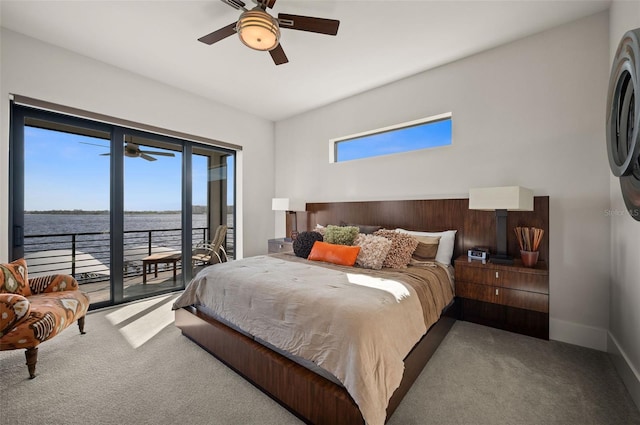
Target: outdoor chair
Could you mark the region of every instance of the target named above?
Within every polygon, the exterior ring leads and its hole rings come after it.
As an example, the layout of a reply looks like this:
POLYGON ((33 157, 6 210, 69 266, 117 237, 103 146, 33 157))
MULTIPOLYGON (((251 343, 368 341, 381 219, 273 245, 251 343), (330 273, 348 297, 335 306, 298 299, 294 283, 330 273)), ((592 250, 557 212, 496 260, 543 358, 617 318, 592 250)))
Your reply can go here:
POLYGON ((216 230, 212 239, 211 243, 202 242, 196 245, 194 252, 192 254, 192 261, 194 268, 197 263, 207 265, 229 261, 224 247, 228 227, 225 225, 219 225, 216 230))

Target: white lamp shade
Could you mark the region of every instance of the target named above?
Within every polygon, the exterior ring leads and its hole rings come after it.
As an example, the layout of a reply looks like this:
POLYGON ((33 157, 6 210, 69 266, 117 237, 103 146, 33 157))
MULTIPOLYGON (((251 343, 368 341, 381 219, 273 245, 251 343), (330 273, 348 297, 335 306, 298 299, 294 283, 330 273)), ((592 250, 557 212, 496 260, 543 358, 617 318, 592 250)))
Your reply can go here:
POLYGON ((288 198, 272 198, 272 210, 277 211, 306 211, 306 203, 300 200, 288 198))
POLYGON ((529 189, 518 186, 507 186, 505 187, 473 188, 469 192, 469 209, 493 211, 494 210, 525 211, 533 211, 533 191, 529 189))

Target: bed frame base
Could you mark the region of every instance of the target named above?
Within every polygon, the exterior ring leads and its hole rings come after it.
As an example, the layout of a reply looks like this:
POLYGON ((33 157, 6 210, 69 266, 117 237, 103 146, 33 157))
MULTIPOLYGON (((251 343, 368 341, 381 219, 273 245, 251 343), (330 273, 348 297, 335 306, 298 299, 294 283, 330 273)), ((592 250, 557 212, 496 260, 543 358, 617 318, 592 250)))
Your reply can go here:
MULTIPOLYGON (((306 423, 320 425, 364 425, 364 421, 358 407, 345 389, 318 375, 195 309, 194 307, 185 307, 175 311, 175 323, 182 333, 202 347, 306 423)), ((387 409, 388 420, 420 373, 427 362, 451 328, 457 317, 457 306, 454 305, 446 312, 413 349, 405 359, 405 370, 400 387, 394 392, 387 409)))

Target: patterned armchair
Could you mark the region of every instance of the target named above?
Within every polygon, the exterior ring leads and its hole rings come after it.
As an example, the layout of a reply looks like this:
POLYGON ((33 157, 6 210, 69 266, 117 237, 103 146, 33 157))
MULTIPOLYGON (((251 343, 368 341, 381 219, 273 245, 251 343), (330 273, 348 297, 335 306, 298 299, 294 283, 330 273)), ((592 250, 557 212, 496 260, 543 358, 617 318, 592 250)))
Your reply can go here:
POLYGON ((84 319, 90 303, 88 296, 79 290, 77 281, 71 275, 52 275, 28 279, 27 264, 23 258, 8 264, 0 264, 0 350, 26 349, 25 355, 30 377, 34 378, 39 344, 52 338, 77 320, 81 335, 84 334, 84 319))

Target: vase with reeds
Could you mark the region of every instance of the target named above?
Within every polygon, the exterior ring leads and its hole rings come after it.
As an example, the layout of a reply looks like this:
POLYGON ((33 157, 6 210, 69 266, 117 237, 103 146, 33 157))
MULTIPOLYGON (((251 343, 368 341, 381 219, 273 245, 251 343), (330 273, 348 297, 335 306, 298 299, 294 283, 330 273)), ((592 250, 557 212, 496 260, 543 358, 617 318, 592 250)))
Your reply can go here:
POLYGON ((537 263, 539 254, 538 250, 545 230, 533 227, 516 227, 514 230, 516 234, 520 248, 521 258, 523 266, 528 267, 534 267, 537 263))

